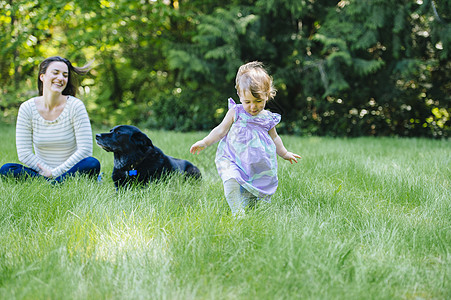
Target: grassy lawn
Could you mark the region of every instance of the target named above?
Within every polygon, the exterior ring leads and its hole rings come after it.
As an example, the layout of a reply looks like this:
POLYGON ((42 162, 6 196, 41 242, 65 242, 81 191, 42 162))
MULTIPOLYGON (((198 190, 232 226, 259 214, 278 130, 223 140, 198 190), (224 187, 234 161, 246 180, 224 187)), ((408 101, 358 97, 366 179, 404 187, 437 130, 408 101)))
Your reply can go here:
MULTIPOLYGON (((113 156, 94 145, 94 156, 101 160, 104 179, 102 184, 83 178, 70 179, 61 186, 53 186, 40 179, 21 182, 0 178, 0 299, 451 299, 451 142, 422 139, 366 138, 349 139, 282 137, 288 149, 303 156, 301 163, 293 166, 279 158, 279 187, 270 204, 261 204, 242 219, 236 219, 231 216, 214 163, 215 145, 197 156, 189 154, 190 145, 205 134, 145 131, 156 145, 172 156, 189 159, 201 169, 205 178, 201 183, 185 182, 178 177, 145 188, 116 193, 111 178, 113 156)), ((0 163, 18 162, 15 148, 14 127, 0 124, 0 163)))

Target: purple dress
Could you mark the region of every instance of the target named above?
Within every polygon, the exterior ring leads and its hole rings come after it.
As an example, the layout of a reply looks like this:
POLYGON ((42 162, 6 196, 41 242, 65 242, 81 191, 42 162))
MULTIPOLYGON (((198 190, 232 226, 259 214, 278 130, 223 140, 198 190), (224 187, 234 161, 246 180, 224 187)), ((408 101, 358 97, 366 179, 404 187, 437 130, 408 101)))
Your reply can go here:
POLYGON ((264 110, 257 115, 253 116, 245 111, 242 104, 237 104, 229 97, 229 109, 234 108, 235 112, 234 121, 227 135, 219 141, 215 160, 218 172, 223 182, 234 178, 241 186, 260 199, 270 202, 270 198, 276 191, 278 185, 277 172, 277 164, 276 147, 268 132, 271 129, 280 122, 281 118, 279 114, 264 110))

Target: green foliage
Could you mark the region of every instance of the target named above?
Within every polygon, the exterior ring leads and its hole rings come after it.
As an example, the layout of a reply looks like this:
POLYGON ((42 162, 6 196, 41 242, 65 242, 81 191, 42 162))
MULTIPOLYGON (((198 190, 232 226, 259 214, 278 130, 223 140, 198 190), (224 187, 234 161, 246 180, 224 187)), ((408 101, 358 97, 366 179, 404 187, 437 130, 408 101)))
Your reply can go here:
POLYGON ((0 1, 0 104, 3 120, 13 122, 20 103, 36 94, 37 66, 43 58, 53 55, 64 55, 79 66, 93 60, 93 71, 81 83, 80 97, 84 100, 94 123, 109 125, 128 123, 187 131, 207 128, 218 123, 225 112, 227 98, 235 95, 234 78, 238 67, 243 63, 254 60, 262 61, 273 76, 278 93, 274 102, 267 105, 282 114, 283 120, 279 127, 281 132, 308 135, 313 134, 338 136, 383 135, 446 137, 450 134, 450 122, 446 115, 451 113, 450 83, 451 15, 449 1, 418 1, 362 0, 334 1, 254 0, 205 1, 195 0, 163 1, 104 0, 42 1, 21 0, 17 1, 0 1), (438 117, 432 111, 447 111, 438 117))
POLYGON ((383 67, 385 63, 381 60, 370 60, 370 61, 363 59, 358 58, 354 58, 352 64, 354 67, 355 73, 356 71, 358 75, 363 76, 374 73, 383 67))

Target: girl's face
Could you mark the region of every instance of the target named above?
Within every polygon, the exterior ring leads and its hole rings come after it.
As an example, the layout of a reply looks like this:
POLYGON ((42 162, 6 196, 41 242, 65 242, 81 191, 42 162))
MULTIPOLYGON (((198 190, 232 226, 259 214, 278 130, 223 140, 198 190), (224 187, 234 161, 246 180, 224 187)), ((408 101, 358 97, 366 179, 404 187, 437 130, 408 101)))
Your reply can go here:
POLYGON ((43 83, 43 90, 46 91, 53 92, 62 93, 66 87, 68 82, 68 75, 69 77, 68 66, 64 62, 56 61, 49 64, 45 73, 40 75, 40 79, 43 83))
POLYGON ((240 101, 243 105, 244 110, 253 116, 257 116, 260 112, 264 110, 266 104, 266 100, 264 99, 258 99, 254 97, 250 91, 246 90, 244 91, 238 92, 239 98, 240 96, 240 101))

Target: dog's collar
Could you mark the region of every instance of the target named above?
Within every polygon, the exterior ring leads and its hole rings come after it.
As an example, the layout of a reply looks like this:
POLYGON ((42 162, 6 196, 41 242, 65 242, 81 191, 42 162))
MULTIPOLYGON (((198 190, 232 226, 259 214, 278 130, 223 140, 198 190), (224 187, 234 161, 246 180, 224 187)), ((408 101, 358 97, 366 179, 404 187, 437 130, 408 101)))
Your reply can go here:
POLYGON ((131 168, 130 170, 126 170, 125 172, 127 176, 137 176, 138 174, 137 170, 135 170, 135 166, 139 165, 143 160, 147 158, 147 157, 153 149, 151 148, 149 148, 139 160, 133 163, 130 167, 131 168))
POLYGON ((125 172, 128 174, 126 175, 131 176, 136 176, 137 174, 137 170, 133 169, 125 172))

